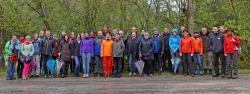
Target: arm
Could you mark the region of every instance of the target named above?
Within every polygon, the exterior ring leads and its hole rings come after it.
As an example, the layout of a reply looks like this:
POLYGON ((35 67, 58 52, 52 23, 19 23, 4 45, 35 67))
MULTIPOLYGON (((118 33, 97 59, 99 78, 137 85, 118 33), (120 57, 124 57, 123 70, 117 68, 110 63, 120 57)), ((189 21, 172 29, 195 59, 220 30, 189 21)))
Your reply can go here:
POLYGON ((203 55, 203 46, 202 37, 201 40, 199 41, 201 41, 200 45, 201 49, 201 53, 199 54, 203 55))
POLYGON ((103 57, 104 51, 104 39, 101 44, 101 47, 100 56, 103 57))

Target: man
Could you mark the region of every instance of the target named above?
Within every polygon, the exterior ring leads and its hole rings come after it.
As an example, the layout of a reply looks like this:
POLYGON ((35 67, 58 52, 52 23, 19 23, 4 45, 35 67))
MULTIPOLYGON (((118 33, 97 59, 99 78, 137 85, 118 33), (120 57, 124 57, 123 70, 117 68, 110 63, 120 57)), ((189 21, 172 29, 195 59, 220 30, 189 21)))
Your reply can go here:
POLYGON ((141 35, 138 36, 138 38, 141 42, 144 38, 145 30, 141 30, 141 35))
MULTIPOLYGON (((126 39, 124 33, 125 32, 121 30, 120 29, 118 33, 120 34, 120 39, 123 40, 123 41, 125 45, 125 49, 126 47, 126 39)), ((125 54, 126 51, 124 51, 122 59, 122 73, 124 70, 125 64, 124 59, 125 61, 125 56, 126 52, 125 54)))
POLYGON ((100 53, 101 45, 102 41, 104 38, 102 31, 98 31, 97 36, 94 40, 94 56, 96 65, 95 63, 94 73, 96 77, 97 75, 101 76, 103 75, 102 66, 103 68, 101 61, 100 53))
POLYGON ((160 75, 162 71, 162 67, 161 54, 161 42, 157 28, 154 28, 153 31, 154 34, 152 38, 153 46, 153 52, 152 50, 154 57, 154 61, 156 61, 152 64, 154 64, 153 68, 154 72, 159 72, 160 75))
POLYGON ((238 66, 237 56, 238 52, 238 48, 240 45, 240 41, 238 37, 234 35, 234 31, 232 29, 228 29, 227 31, 226 29, 226 33, 227 33, 224 38, 224 56, 226 57, 227 63, 227 76, 228 74, 227 78, 231 79, 229 78, 235 79, 237 78, 238 66))
MULTIPOLYGON (((20 48, 20 44, 16 36, 14 35, 13 35, 10 41, 7 42, 5 46, 5 62, 7 65, 6 74, 6 78, 7 80, 11 80, 15 79, 14 76, 16 63, 18 62, 19 52, 20 48)), ((21 69, 20 71, 22 71, 21 69)), ((17 76, 19 76, 18 74, 17 76)))
POLYGON ((47 68, 48 70, 47 66, 47 62, 51 57, 52 59, 52 52, 54 48, 54 41, 52 37, 51 38, 51 34, 49 30, 47 30, 45 34, 45 37, 42 41, 42 45, 41 43, 42 47, 41 45, 42 49, 42 55, 43 59, 42 62, 44 73, 44 77, 47 78, 49 74, 47 68))
POLYGON ((168 32, 170 32, 168 28, 164 28, 164 32, 161 37, 161 45, 162 43, 161 47, 162 46, 161 50, 162 48, 161 52, 162 50, 161 55, 162 53, 163 68, 162 66, 163 71, 169 70, 167 71, 171 72, 172 64, 170 61, 171 61, 170 48, 169 43, 170 33, 168 32), (168 67, 166 67, 167 65, 168 63, 168 67))
POLYGON ((209 32, 208 32, 207 28, 203 27, 205 28, 202 28, 201 35, 203 46, 203 50, 202 63, 204 70, 203 69, 204 73, 204 74, 208 74, 209 72, 209 75, 212 75, 212 71, 213 65, 212 66, 213 62, 213 58, 212 58, 213 56, 211 39, 209 32))
POLYGON ((129 37, 127 41, 127 46, 126 48, 128 57, 129 69, 129 76, 133 75, 131 74, 136 75, 137 70, 136 69, 135 63, 138 59, 138 55, 139 45, 140 41, 136 38, 136 32, 132 32, 130 39, 129 37))
POLYGON ((214 63, 213 61, 215 75, 212 76, 215 77, 219 77, 220 73, 219 68, 220 63, 221 65, 221 77, 225 77, 225 70, 226 66, 225 62, 223 62, 224 57, 223 54, 223 35, 220 33, 219 32, 218 27, 213 27, 212 32, 213 30, 213 34, 211 36, 212 48, 214 59, 214 63))

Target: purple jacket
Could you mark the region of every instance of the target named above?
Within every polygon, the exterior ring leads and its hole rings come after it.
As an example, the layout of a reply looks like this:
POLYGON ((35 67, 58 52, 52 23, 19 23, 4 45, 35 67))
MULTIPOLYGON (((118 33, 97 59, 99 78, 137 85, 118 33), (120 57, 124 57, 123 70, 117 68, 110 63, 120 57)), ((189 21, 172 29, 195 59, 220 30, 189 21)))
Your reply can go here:
POLYGON ((93 55, 94 51, 94 41, 93 40, 89 38, 84 38, 86 39, 82 39, 80 45, 80 53, 82 56, 82 53, 92 53, 93 55))

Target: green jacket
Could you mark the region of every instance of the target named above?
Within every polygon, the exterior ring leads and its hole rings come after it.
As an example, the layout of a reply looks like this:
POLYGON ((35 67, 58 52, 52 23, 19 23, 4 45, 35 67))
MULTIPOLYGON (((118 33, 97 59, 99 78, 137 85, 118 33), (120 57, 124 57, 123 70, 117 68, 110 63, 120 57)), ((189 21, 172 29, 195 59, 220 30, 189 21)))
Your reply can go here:
MULTIPOLYGON (((8 63, 8 61, 9 56, 12 52, 12 46, 11 48, 12 43, 13 42, 9 41, 5 44, 4 52, 5 62, 6 67, 8 63)), ((17 39, 17 44, 18 48, 17 46, 18 52, 18 58, 20 55, 20 43, 17 39)))

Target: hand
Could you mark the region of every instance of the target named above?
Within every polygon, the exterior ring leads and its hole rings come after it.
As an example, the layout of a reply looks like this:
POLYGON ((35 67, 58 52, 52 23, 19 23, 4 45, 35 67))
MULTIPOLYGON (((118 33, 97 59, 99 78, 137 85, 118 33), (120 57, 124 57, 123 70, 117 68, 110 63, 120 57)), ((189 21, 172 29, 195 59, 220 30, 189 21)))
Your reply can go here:
POLYGON ((235 42, 235 39, 231 39, 232 42, 235 42))
POLYGON ((178 54, 181 56, 182 56, 182 53, 178 54))
POLYGON ((224 54, 224 56, 229 56, 226 54, 224 54))
POLYGON ((73 57, 75 56, 71 56, 71 59, 75 58, 73 57))
POLYGON ((139 54, 140 59, 142 56, 142 54, 139 54))
POLYGON ((195 54, 191 53, 191 57, 192 56, 195 54))

